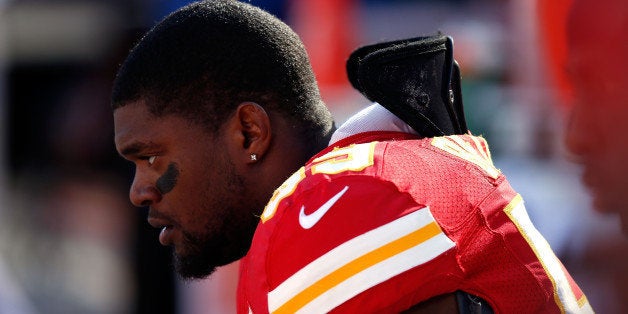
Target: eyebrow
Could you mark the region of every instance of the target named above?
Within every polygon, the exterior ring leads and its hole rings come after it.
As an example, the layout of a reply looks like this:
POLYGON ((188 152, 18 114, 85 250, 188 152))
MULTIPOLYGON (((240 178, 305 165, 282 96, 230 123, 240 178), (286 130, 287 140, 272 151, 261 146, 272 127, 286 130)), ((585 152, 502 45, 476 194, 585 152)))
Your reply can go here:
POLYGON ((120 151, 120 155, 123 156, 132 156, 136 155, 145 150, 151 149, 157 146, 155 144, 151 142, 147 143, 143 142, 135 142, 131 144, 130 144, 120 151))

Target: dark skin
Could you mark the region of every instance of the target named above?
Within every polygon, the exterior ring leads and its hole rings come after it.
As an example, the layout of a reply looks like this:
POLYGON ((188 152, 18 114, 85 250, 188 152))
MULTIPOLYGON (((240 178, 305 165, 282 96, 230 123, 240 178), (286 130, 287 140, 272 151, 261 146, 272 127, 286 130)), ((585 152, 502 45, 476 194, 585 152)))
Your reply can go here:
POLYGON ((307 149, 295 136, 290 124, 280 115, 267 112, 257 104, 250 102, 240 104, 229 118, 220 128, 218 134, 209 134, 204 127, 173 115, 156 117, 147 110, 144 101, 140 100, 115 110, 114 115, 116 146, 121 156, 134 163, 136 168, 135 175, 129 196, 135 206, 149 206, 149 224, 163 230, 160 238, 161 244, 173 246, 179 273, 185 278, 205 277, 216 268, 241 258, 247 251, 260 214, 275 188, 308 159, 307 149), (249 158, 253 152, 259 157, 255 162, 249 158))
POLYGON ((459 313, 455 294, 451 293, 452 294, 448 294, 437 296, 413 306, 409 309, 401 313, 405 314, 440 314, 455 313, 459 313))
MULTIPOLYGON (((130 191, 130 199, 135 206, 149 206, 148 222, 154 227, 164 229, 160 238, 161 244, 173 246, 177 270, 183 278, 205 277, 213 272, 215 268, 232 262, 242 257, 248 249, 259 215, 276 187, 311 157, 299 139, 294 137, 287 121, 277 114, 269 114, 255 103, 242 103, 223 125, 217 135, 207 133, 202 126, 192 124, 182 118, 174 116, 156 117, 147 111, 143 100, 117 109, 114 113, 116 147, 122 156, 135 164, 136 172, 130 191), (258 156, 256 162, 250 159, 252 152, 258 156)), ((413 307, 405 313, 457 313, 457 306, 454 293, 431 299, 413 307)))

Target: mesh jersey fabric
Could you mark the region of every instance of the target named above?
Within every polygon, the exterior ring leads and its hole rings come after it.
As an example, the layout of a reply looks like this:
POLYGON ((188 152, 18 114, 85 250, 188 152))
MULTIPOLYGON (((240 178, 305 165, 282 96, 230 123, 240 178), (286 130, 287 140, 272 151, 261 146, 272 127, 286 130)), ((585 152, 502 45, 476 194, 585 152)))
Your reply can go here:
POLYGON ((585 296, 529 220, 521 197, 511 187, 502 173, 492 165, 487 144, 481 137, 466 135, 419 139, 413 135, 395 132, 365 132, 341 140, 317 155, 279 187, 263 213, 249 252, 242 261, 238 294, 238 313, 269 313, 395 313, 441 294, 462 290, 477 295, 487 301, 496 313, 530 312, 559 313, 593 312, 585 296))

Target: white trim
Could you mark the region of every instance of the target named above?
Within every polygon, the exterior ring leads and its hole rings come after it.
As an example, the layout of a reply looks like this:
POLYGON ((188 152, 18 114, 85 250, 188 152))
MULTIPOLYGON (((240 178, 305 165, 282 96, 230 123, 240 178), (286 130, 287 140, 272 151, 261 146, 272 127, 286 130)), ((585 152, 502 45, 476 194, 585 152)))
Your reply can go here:
MULTIPOLYGON (((342 244, 323 255, 301 269, 282 283, 268 294, 269 311, 272 312, 278 309, 306 289, 333 272, 362 256, 414 232, 430 224, 436 222, 428 207, 416 211, 354 238, 342 244)), ((336 304, 331 309, 361 292, 406 270, 426 262, 455 246, 455 243, 448 238, 441 231, 438 235, 410 249, 378 263, 360 272, 319 296, 303 309, 325 312, 318 307, 321 303, 332 302, 328 305, 336 304), (352 287, 352 290, 344 290, 348 287, 352 287)))

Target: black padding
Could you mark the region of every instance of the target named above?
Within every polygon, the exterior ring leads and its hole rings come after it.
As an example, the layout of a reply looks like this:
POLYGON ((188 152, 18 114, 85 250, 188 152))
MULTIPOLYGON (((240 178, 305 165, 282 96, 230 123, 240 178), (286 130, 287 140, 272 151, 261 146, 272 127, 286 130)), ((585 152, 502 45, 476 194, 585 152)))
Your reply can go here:
POLYGON ((463 291, 458 290, 456 293, 456 297, 458 305, 458 309, 460 314, 493 314, 494 312, 490 305, 486 301, 481 298, 463 291))
POLYGON ((452 100, 455 93, 451 91, 452 76, 454 72, 453 45, 450 37, 440 35, 421 37, 374 44, 359 48, 352 53, 346 64, 348 77, 351 84, 367 98, 382 105, 410 125, 421 135, 427 137, 467 133, 463 115, 461 102, 455 106, 452 100), (456 107, 460 107, 458 113, 456 107))

